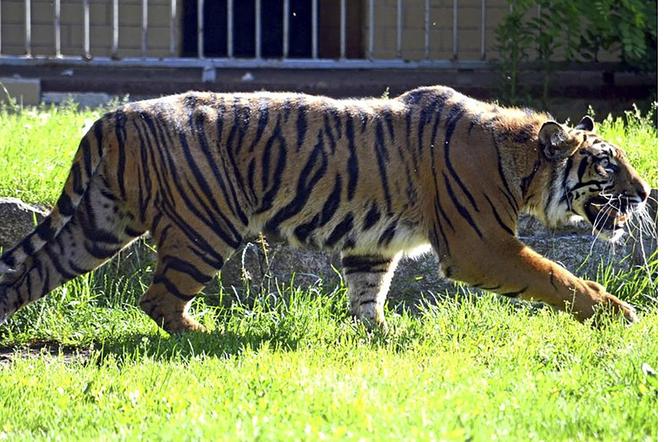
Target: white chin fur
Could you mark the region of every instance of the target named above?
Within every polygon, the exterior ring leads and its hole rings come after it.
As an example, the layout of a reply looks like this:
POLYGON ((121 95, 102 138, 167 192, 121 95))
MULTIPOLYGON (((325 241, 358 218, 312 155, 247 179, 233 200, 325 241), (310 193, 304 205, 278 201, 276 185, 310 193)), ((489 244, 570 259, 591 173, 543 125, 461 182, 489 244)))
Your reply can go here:
POLYGON ((612 231, 598 231, 600 232, 594 231, 594 232, 601 239, 611 243, 615 243, 620 240, 620 238, 624 235, 625 231, 623 228, 619 228, 612 231))
POLYGON ((582 223, 586 220, 581 216, 577 215, 572 215, 571 217, 570 215, 568 222, 572 225, 577 225, 582 223))

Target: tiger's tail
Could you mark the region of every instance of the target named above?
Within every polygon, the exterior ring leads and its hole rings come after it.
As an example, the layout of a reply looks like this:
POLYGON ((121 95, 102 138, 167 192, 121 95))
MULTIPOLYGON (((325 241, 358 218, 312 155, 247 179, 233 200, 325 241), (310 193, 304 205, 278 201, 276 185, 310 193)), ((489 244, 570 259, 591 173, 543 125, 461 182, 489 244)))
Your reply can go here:
POLYGON ((104 154, 102 138, 103 126, 103 119, 98 119, 82 139, 62 192, 50 214, 45 217, 37 227, 17 244, 3 254, 0 258, 0 282, 7 275, 14 273, 17 267, 29 257, 41 250, 49 241, 56 237, 72 218, 101 162, 104 154))

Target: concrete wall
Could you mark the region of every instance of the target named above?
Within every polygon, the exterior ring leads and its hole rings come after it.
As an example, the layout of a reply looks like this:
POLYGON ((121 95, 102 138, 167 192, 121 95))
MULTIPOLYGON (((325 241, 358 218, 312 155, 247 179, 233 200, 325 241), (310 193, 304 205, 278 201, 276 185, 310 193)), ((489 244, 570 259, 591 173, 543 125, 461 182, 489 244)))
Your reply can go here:
MULTIPOLYGON (((481 58, 481 0, 458 0, 458 57, 462 60, 476 60, 481 58)), ((453 55, 453 0, 430 0, 430 56, 434 59, 450 59, 453 55)), ((1 0, 0 54, 25 55, 25 0, 1 0)), ((375 20, 374 59, 388 59, 397 57, 397 0, 375 0, 375 20)), ((411 60, 424 59, 424 0, 403 0, 403 58, 411 60)), ((141 0, 119 0, 119 57, 141 56, 141 0)), ((347 54, 349 58, 362 58, 367 53, 369 37, 369 0, 347 0, 347 54)), ((168 56, 170 44, 170 0, 149 0, 148 56, 168 56)), ((83 51, 83 9, 81 0, 61 0, 61 45, 63 55, 81 55, 83 51)), ((32 55, 54 55, 53 0, 32 0, 32 55)), ((112 0, 90 0, 91 37, 91 53, 96 56, 111 56, 112 22, 112 0)), ((320 56, 335 58, 339 55, 339 0, 320 0, 320 56)), ((508 9, 506 0, 486 0, 486 32, 485 47, 487 59, 496 59, 494 32, 508 9)), ((178 0, 178 10, 176 22, 176 54, 181 52, 181 11, 183 2, 197 0, 178 0)), ((616 61, 615 54, 605 54, 604 61, 616 61)), ((236 38, 254 38, 253 35, 236 34, 236 38)))
MULTIPOLYGON (((481 0, 458 0, 458 37, 459 59, 478 60, 481 56, 481 0)), ((453 0, 431 0, 430 15, 430 56, 434 59, 447 59, 453 57, 453 0)), ((397 0, 375 0, 375 29, 374 58, 394 58, 397 54, 397 0)), ((419 60, 424 58, 424 49, 425 27, 424 23, 425 13, 424 1, 403 0, 404 8, 402 17, 403 25, 403 33, 402 54, 405 59, 419 60)), ((486 46, 487 58, 495 58, 496 54, 493 48, 493 32, 507 11, 506 0, 486 0, 486 46)), ((369 24, 365 20, 365 43, 368 48, 369 24)), ((368 12, 368 1, 366 7, 368 12)))
MULTIPOLYGON (((1 54, 25 55, 25 0, 2 0, 1 5, 1 54)), ((121 57, 141 55, 141 0, 120 0, 119 17, 119 53, 121 57)), ((92 54, 98 56, 110 56, 112 40, 112 0, 90 0, 90 41, 92 54)), ((148 33, 148 56, 166 56, 169 52, 170 24, 170 0, 149 0, 148 33)), ((32 54, 37 55, 55 55, 54 47, 53 0, 32 0, 32 54)), ((83 9, 81 0, 61 0, 61 46, 63 55, 81 55, 83 51, 83 9)), ((178 32, 176 39, 178 51, 180 38, 178 32)))

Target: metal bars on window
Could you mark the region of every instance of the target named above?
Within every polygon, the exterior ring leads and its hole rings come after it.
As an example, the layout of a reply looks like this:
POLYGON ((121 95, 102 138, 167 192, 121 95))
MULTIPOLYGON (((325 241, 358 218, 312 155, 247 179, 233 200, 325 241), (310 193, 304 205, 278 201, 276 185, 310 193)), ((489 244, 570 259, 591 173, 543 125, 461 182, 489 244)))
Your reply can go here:
POLYGON ((20 64, 30 60, 37 62, 79 62, 103 64, 108 63, 140 65, 238 67, 262 66, 279 67, 386 67, 453 66, 457 63, 475 63, 482 66, 487 54, 487 0, 470 0, 460 5, 459 0, 433 4, 432 0, 410 1, 364 0, 363 24, 355 20, 349 25, 351 19, 358 16, 356 0, 340 0, 323 3, 319 0, 282 0, 280 21, 282 29, 281 58, 271 59, 263 57, 267 46, 275 42, 263 42, 263 37, 270 34, 264 26, 275 26, 272 17, 264 16, 271 5, 262 0, 254 0, 254 32, 252 36, 238 29, 234 14, 234 7, 245 6, 237 0, 226 0, 225 17, 215 17, 215 23, 225 18, 226 34, 226 54, 222 57, 207 57, 206 52, 206 0, 194 0, 195 15, 194 58, 180 57, 181 43, 179 39, 183 28, 184 0, 166 0, 165 12, 151 12, 154 0, 131 1, 133 5, 139 4, 138 36, 140 40, 132 45, 138 57, 120 57, 120 28, 137 25, 121 22, 120 11, 128 0, 110 0, 110 56, 93 53, 91 38, 91 21, 96 17, 98 1, 78 0, 82 11, 82 23, 73 26, 82 26, 82 52, 80 56, 62 55, 68 50, 62 38, 63 20, 69 18, 62 15, 61 0, 52 0, 54 56, 36 53, 32 24, 33 8, 42 8, 42 0, 0 1, 0 63, 20 64), (479 40, 479 57, 475 60, 460 60, 460 19, 470 8, 479 9, 479 19, 476 27, 479 40), (23 56, 7 54, 8 41, 12 40, 11 47, 16 48, 15 37, 3 32, 3 8, 13 8, 21 7, 24 24, 23 56), (153 55, 156 48, 151 47, 148 35, 156 27, 168 28, 168 42, 160 42, 159 56, 153 55), (254 57, 240 58, 234 53, 237 39, 253 38, 254 57), (310 54, 304 58, 291 58, 296 43, 300 49, 303 40, 290 37, 310 34, 310 54), (320 32, 338 32, 339 54, 331 54, 328 46, 321 48, 321 41, 331 41, 320 32), (439 42, 451 37, 451 54, 446 59, 437 54, 442 52, 439 42), (293 20, 294 12, 310 1, 305 10, 311 21, 293 20), (329 16, 337 13, 329 10, 331 4, 339 14, 338 30, 329 27, 329 16), (364 58, 347 58, 351 46, 354 53, 364 50, 364 58), (423 13, 424 23, 413 27, 412 17, 423 13), (419 51, 421 55, 413 60, 405 60, 406 52, 419 51), (444 28, 438 22, 451 11, 451 20, 444 28), (405 39, 418 35, 417 28, 422 36, 419 45, 405 39), (385 12, 392 7, 394 19, 385 20, 391 13, 385 12))
POLYGON ((113 58, 119 58, 118 49, 119 51, 119 7, 118 0, 113 0, 112 5, 113 10, 112 15, 112 19, 113 23, 112 28, 112 33, 111 56, 113 58))
POLYGON ((31 0, 25 0, 25 56, 31 56, 31 46, 32 48, 31 39, 31 0))

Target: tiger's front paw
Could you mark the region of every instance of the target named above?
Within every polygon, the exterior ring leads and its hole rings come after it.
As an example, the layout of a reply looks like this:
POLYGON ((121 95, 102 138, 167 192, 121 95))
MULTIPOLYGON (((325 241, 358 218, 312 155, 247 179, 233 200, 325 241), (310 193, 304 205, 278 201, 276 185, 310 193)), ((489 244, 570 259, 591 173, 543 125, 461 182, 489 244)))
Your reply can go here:
POLYGON ((629 323, 636 323, 639 319, 635 308, 626 302, 607 292, 604 286, 593 281, 584 281, 595 293, 595 298, 599 300, 598 304, 594 308, 595 311, 604 309, 614 315, 621 316, 629 323))
POLYGON ((606 294, 606 300, 607 304, 614 313, 621 314, 629 324, 639 322, 639 318, 636 312, 636 309, 631 305, 621 300, 615 296, 610 294, 606 294))

